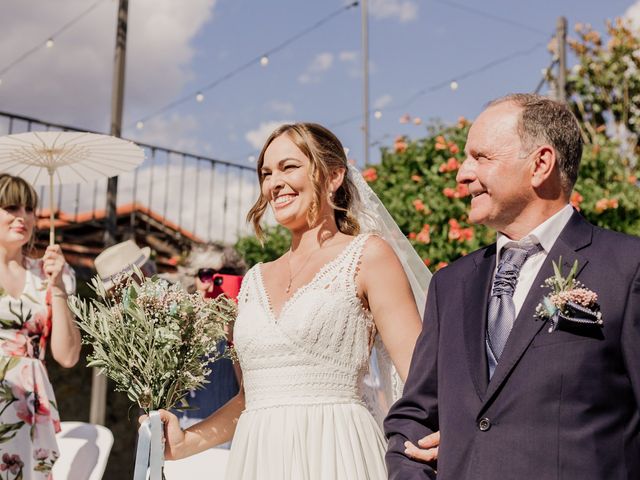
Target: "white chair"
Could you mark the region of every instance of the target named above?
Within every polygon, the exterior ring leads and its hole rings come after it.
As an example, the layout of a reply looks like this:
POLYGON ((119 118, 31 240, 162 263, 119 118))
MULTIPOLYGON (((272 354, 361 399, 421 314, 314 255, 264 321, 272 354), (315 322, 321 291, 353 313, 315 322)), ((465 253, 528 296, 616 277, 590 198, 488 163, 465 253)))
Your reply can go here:
POLYGON ((172 461, 165 461, 164 468, 164 473, 167 480, 201 479, 206 477, 212 479, 222 479, 225 477, 226 467, 230 451, 225 449, 212 448, 203 452, 184 459, 172 461))
POLYGON ((110 430, 104 426, 80 422, 61 422, 61 431, 57 435, 57 440, 60 451, 60 456, 54 465, 52 472, 54 477, 63 480, 98 480, 102 478, 113 442, 113 436, 110 430))

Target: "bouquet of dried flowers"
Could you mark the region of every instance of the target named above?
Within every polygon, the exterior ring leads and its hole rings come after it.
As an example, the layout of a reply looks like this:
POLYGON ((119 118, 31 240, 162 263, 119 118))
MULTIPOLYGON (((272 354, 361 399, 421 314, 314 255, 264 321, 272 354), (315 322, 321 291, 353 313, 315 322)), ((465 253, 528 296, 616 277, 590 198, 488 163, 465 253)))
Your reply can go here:
POLYGON ((225 326, 236 317, 236 303, 224 296, 213 299, 203 299, 197 294, 189 294, 179 285, 171 284, 157 277, 145 278, 138 268, 116 279, 114 288, 107 291, 98 277, 92 279, 92 287, 96 294, 95 299, 82 299, 73 295, 69 300, 69 307, 79 319, 78 323, 83 333, 83 341, 93 347, 88 366, 97 367, 108 377, 114 381, 116 390, 126 392, 129 398, 145 411, 174 408, 189 391, 203 386, 210 371, 210 365, 219 358, 233 356, 232 347, 222 341, 226 339, 225 326), (217 348, 223 342, 227 348, 217 348))

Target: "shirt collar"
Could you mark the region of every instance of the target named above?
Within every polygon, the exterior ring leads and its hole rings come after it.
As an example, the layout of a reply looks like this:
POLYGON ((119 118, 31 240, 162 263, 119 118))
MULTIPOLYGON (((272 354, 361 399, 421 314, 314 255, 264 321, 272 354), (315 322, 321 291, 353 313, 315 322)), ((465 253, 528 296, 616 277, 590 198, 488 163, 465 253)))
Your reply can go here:
MULTIPOLYGON (((539 243, 546 254, 548 254, 562 231, 573 214, 573 207, 568 204, 535 228, 519 241, 522 242, 539 243)), ((496 265, 498 265, 500 258, 500 253, 503 247, 508 243, 513 241, 508 237, 502 233, 498 232, 497 236, 496 247, 497 252, 496 265)))

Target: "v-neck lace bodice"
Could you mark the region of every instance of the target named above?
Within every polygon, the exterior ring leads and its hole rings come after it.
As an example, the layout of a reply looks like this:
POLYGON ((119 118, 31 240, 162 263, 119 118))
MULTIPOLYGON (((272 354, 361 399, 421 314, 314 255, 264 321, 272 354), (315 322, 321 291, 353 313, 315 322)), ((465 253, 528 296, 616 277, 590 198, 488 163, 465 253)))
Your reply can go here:
POLYGON ((275 308, 271 296, 265 285, 264 278, 262 271, 262 263, 256 264, 256 276, 258 277, 259 289, 264 295, 269 312, 275 321, 281 316, 283 312, 289 304, 294 302, 297 297, 303 294, 307 288, 312 288, 317 278, 322 276, 326 270, 332 268, 333 265, 341 261, 343 257, 351 252, 352 243, 357 241, 358 237, 353 238, 338 255, 324 264, 313 276, 310 281, 302 285, 298 288, 287 298, 283 301, 278 311, 275 308))
POLYGON ((361 402, 359 385, 367 369, 373 323, 370 313, 364 309, 357 295, 356 277, 361 255, 368 235, 359 235, 338 256, 320 269, 310 282, 299 289, 284 303, 277 316, 274 312, 264 285, 259 264, 255 266, 246 274, 239 297, 239 313, 234 330, 234 339, 243 373, 247 410, 272 406, 346 402, 361 402))

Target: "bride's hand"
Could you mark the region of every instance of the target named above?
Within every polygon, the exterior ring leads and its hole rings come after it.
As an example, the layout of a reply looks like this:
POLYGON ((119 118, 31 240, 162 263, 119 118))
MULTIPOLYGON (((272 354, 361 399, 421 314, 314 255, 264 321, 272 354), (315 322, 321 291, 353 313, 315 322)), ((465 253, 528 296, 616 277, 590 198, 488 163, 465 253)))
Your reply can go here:
POLYGON ((438 456, 438 449, 440 442, 440 432, 438 431, 422 438, 418 440, 418 447, 409 441, 405 442, 405 454, 412 459, 427 462, 432 462, 437 460, 438 456))
MULTIPOLYGON (((166 410, 160 409, 158 411, 164 427, 165 447, 164 456, 166 460, 176 460, 183 457, 179 453, 180 449, 184 442, 185 438, 185 432, 180 428, 178 418, 172 413, 166 410)), ((141 424, 148 418, 147 414, 139 417, 139 423, 141 424)))

